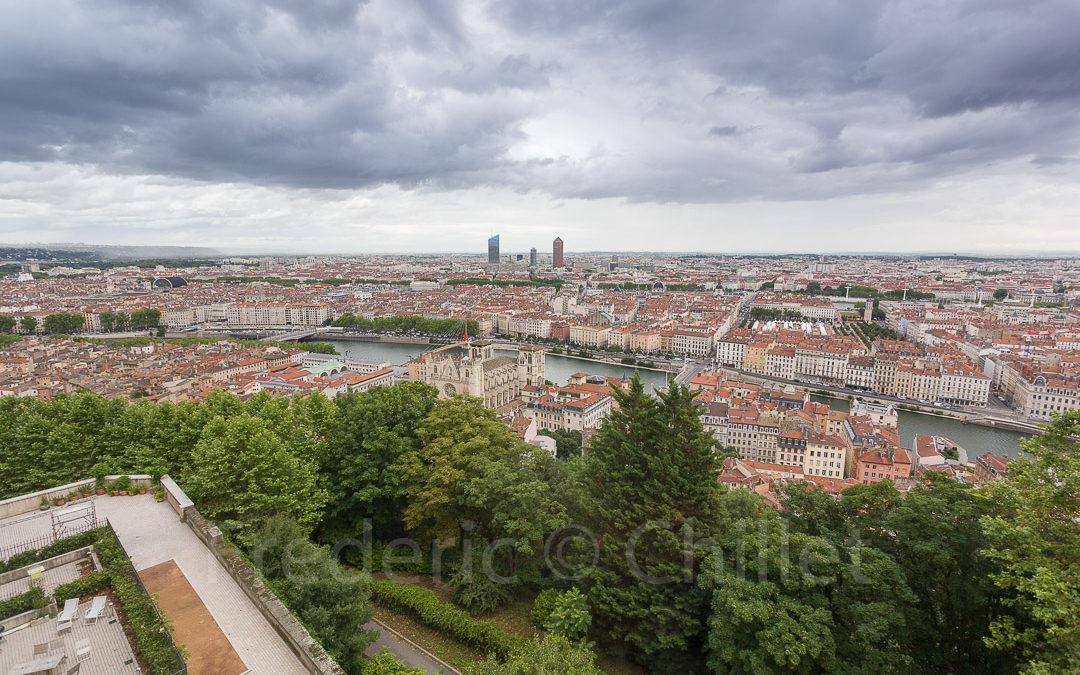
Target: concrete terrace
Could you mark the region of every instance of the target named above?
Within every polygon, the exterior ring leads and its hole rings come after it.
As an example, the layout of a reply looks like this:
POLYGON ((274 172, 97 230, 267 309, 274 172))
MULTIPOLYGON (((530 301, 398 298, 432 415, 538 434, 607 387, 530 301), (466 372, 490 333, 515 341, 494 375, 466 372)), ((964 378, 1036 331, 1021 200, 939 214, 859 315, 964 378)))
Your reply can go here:
MULTIPOLYGON (((95 498, 97 517, 110 521, 137 571, 171 560, 176 563, 244 663, 252 674, 279 675, 304 675, 307 670, 234 580, 190 528, 182 522, 167 502, 156 502, 150 494, 120 497, 100 496, 95 498)), ((5 539, 13 542, 45 536, 50 533, 50 519, 45 515, 41 517, 18 516, 0 521, 0 531, 5 539)))
MULTIPOLYGON (((46 595, 51 595, 59 585, 73 581, 80 576, 77 563, 72 562, 44 570, 40 586, 46 595)), ((9 582, 0 585, 0 600, 4 600, 26 592, 31 589, 30 577, 24 574, 9 582)))
POLYGON ((80 675, 133 675, 140 672, 126 635, 117 621, 111 606, 96 623, 88 623, 82 618, 89 606, 86 601, 79 605, 79 619, 74 622, 72 629, 58 636, 55 619, 46 617, 6 631, 0 652, 0 673, 6 673, 15 666, 33 661, 34 645, 61 639, 64 645, 54 653, 63 653, 66 658, 62 663, 60 672, 65 672, 75 665, 76 643, 82 640, 89 640, 91 649, 90 656, 81 662, 80 675))

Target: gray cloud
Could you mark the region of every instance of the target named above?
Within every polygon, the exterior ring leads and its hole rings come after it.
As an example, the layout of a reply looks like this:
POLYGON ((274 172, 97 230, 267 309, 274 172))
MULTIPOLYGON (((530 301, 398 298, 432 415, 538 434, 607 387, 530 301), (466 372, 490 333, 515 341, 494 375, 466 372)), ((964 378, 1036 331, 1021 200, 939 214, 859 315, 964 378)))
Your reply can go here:
POLYGON ((731 125, 726 125, 724 126, 713 126, 708 133, 712 136, 724 137, 737 135, 739 131, 738 127, 731 125))
POLYGON ((489 186, 587 199, 618 197, 637 202, 718 202, 753 199, 809 199, 907 189, 1016 158, 1044 167, 1078 151, 1080 124, 1073 112, 1080 96, 1080 5, 1070 0, 857 3, 773 2, 522 0, 481 5, 411 1, 281 0, 100 1, 44 0, 0 6, 0 159, 13 162, 55 162, 94 167, 98 172, 302 188, 354 189, 389 184, 421 190, 458 190, 489 186))

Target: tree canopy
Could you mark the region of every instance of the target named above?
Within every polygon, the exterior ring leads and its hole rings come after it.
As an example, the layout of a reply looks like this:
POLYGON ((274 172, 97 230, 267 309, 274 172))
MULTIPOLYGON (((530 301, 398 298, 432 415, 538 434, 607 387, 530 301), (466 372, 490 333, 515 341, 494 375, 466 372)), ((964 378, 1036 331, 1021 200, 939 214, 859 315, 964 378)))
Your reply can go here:
POLYGON ((1028 454, 1010 463, 1007 477, 992 484, 988 490, 993 508, 981 521, 987 537, 984 553, 1001 566, 992 575, 993 584, 1005 595, 1004 602, 1016 611, 1016 615, 1005 615, 995 618, 987 642, 992 648, 1019 653, 1025 673, 1042 674, 1080 671, 1080 495, 1080 411, 1069 411, 1054 417, 1043 435, 1026 440, 1023 445, 1028 454))

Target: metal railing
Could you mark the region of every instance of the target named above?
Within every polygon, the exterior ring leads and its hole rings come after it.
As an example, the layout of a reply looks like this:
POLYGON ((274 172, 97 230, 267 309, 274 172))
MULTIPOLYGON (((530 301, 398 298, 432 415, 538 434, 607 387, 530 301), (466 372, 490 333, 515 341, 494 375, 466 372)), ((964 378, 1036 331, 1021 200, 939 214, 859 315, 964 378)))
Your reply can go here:
MULTIPOLYGON (((66 526, 62 533, 53 531, 51 520, 48 526, 49 531, 43 534, 18 541, 14 543, 7 543, 0 545, 0 564, 18 554, 43 548, 59 540, 80 534, 104 526, 106 522, 96 518, 92 521, 84 521, 66 526)), ((49 518, 49 512, 44 512, 21 520, 13 524, 21 524, 36 518, 49 518)), ((0 529, 0 535, 4 531, 0 529)))

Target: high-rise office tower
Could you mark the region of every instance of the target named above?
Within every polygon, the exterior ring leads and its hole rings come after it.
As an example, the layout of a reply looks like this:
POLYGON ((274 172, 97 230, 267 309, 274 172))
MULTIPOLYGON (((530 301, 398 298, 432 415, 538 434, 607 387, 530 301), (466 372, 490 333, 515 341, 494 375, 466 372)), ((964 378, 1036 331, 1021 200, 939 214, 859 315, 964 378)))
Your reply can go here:
POLYGON ((488 264, 492 265, 496 265, 500 263, 499 244, 499 235, 496 234, 488 239, 488 264))
POLYGON ((530 251, 529 265, 534 268, 537 264, 537 248, 531 248, 530 251))
POLYGON ((556 237, 553 243, 553 253, 552 266, 555 268, 559 268, 564 266, 563 246, 563 241, 560 237, 556 237))

